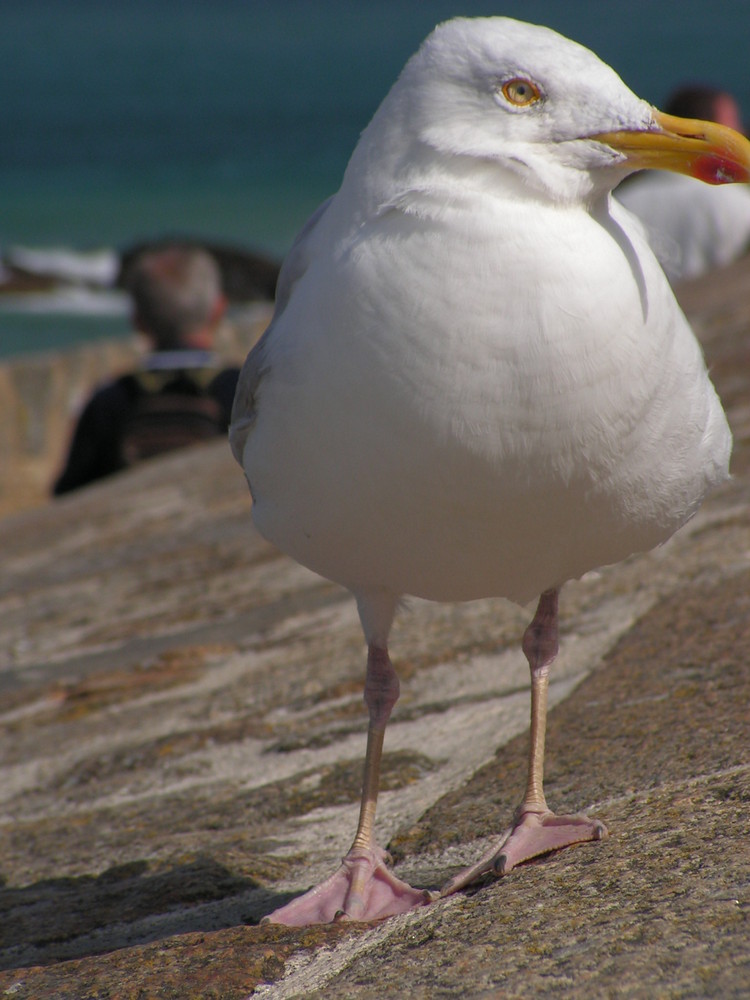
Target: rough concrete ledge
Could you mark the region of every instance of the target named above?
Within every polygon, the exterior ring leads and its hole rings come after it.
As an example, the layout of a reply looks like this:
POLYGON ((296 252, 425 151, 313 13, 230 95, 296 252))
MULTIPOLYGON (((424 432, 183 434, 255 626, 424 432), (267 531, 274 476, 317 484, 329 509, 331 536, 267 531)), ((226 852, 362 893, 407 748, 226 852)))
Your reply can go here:
MULTIPOLYGON (((565 587, 562 602, 564 648, 553 672, 553 701, 548 734, 548 796, 555 807, 592 810, 609 824, 610 839, 555 855, 442 902, 379 925, 339 925, 298 930, 256 925, 264 914, 329 871, 348 845, 356 816, 365 723, 361 692, 365 650, 349 595, 283 558, 252 531, 245 482, 221 443, 167 458, 0 524, 0 996, 19 998, 262 998, 513 997, 744 997, 750 980, 749 714, 750 598, 750 260, 684 289, 683 299, 702 337, 736 436, 733 481, 668 545, 565 587)), ((387 737, 379 836, 391 846, 399 872, 419 885, 436 886, 502 831, 518 799, 524 776, 528 703, 526 667, 518 644, 530 611, 490 600, 456 607, 414 602, 395 628, 393 646, 403 692, 387 737)))

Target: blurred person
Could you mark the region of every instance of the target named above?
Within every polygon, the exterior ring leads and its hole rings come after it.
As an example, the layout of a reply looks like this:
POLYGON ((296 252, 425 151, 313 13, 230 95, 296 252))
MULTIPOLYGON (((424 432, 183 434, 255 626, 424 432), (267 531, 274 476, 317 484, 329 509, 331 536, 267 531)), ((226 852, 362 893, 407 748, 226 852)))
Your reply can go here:
MULTIPOLYGON (((616 189, 614 196, 641 220, 652 248, 671 283, 696 277, 718 267, 731 263, 750 249, 750 192, 746 185, 709 186, 693 178, 664 171, 645 171, 634 175, 616 189)), ((712 120, 742 132, 742 123, 739 105, 731 94, 716 88, 700 85, 686 85, 675 90, 664 106, 665 113, 685 118, 712 120)))
POLYGON ((54 496, 66 493, 119 471, 149 457, 222 434, 226 434, 239 368, 220 368, 213 350, 216 331, 227 308, 218 267, 211 255, 196 247, 173 246, 144 252, 134 262, 125 282, 133 302, 133 327, 146 337, 150 349, 138 370, 110 381, 93 393, 77 421, 65 467, 53 487, 54 496))
POLYGON ((674 90, 665 105, 665 113, 680 117, 713 121, 727 126, 743 134, 743 124, 739 106, 733 95, 717 88, 701 84, 685 84, 674 90))

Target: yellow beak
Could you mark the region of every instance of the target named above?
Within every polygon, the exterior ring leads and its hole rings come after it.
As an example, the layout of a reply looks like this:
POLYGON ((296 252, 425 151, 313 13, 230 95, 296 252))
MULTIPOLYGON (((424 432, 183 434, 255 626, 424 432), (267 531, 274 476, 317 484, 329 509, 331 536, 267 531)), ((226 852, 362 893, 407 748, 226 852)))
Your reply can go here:
POLYGON ((719 184, 750 181, 750 141, 732 129, 716 123, 679 118, 654 110, 653 115, 657 128, 649 131, 619 131, 594 135, 592 139, 605 144, 624 155, 626 163, 634 169, 663 169, 684 173, 712 184, 719 184))

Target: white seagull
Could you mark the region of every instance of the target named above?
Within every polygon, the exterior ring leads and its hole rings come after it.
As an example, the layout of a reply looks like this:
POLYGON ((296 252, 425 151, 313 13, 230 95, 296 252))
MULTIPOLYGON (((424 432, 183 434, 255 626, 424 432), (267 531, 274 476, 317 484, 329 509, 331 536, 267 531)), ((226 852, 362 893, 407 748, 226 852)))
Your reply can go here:
POLYGON ((719 183, 750 178, 750 143, 724 126, 667 117, 637 97, 592 52, 548 29, 503 18, 455 19, 437 27, 409 62, 363 133, 337 192, 307 221, 282 268, 273 322, 245 362, 235 401, 230 443, 251 487, 254 521, 261 534, 302 564, 350 589, 356 599, 368 650, 365 689, 369 725, 360 818, 353 845, 331 878, 271 915, 271 921, 297 925, 343 918, 369 920, 403 912, 432 898, 394 877, 372 835, 383 737, 400 686, 386 647, 395 611, 404 594, 444 602, 499 596, 521 604, 542 595, 522 643, 531 671, 531 743, 527 789, 514 821, 497 848, 442 889, 446 895, 490 869, 502 874, 529 857, 607 835, 603 823, 584 815, 554 815, 543 797, 543 763, 548 669, 558 649, 557 594, 563 582, 664 542, 695 513, 707 493, 727 477, 732 438, 696 341, 635 219, 609 193, 635 168, 667 168, 719 183))

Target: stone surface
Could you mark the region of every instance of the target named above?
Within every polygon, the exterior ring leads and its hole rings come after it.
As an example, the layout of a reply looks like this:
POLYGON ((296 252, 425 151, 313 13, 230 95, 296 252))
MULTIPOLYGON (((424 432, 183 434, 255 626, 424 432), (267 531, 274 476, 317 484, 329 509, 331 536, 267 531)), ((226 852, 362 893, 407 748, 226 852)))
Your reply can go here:
MULTIPOLYGON (((750 260, 683 289, 683 300, 703 340, 736 436, 733 478, 669 544, 566 586, 562 596, 563 649, 554 668, 548 738, 548 797, 553 807, 590 810, 607 822, 611 837, 518 868, 507 877, 379 925, 341 925, 294 930, 256 924, 263 915, 331 870, 350 842, 356 815, 366 720, 362 703, 364 648, 353 602, 345 592, 290 562, 254 534, 244 478, 221 443, 164 458, 38 509, 0 520, 0 997, 91 998, 391 997, 516 996, 738 997, 747 996, 750 892, 749 800, 750 518, 750 260)), ((493 600, 449 607, 414 601, 399 618, 391 643, 403 690, 387 738, 378 831, 405 879, 433 888, 481 851, 507 825, 523 786, 527 737, 528 678, 519 640, 532 611, 493 600)))

